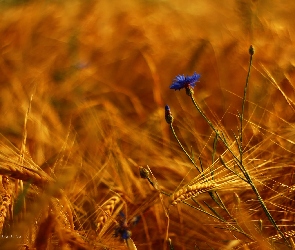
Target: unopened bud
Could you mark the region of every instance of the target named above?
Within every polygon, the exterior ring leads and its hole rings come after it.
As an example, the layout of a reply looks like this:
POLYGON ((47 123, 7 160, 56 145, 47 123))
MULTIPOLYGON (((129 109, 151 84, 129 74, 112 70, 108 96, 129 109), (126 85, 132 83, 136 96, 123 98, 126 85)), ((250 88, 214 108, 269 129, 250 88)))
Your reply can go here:
POLYGON ((149 174, 150 174, 149 170, 143 167, 140 167, 139 170, 141 178, 148 179, 149 178, 149 174))
POLYGON ((249 52, 249 53, 252 57, 254 54, 254 49, 253 45, 250 45, 249 52))
POLYGON ((173 120, 174 119, 170 110, 170 108, 167 104, 165 107, 165 119, 168 124, 172 124, 173 120))

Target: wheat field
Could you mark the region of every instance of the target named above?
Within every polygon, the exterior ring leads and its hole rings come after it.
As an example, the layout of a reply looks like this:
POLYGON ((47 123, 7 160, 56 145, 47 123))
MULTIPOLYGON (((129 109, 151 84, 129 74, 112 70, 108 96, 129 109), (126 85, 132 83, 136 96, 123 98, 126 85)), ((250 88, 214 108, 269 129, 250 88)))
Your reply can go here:
POLYGON ((86 1, 28 1, 7 0, 0 2, 0 144, 0 249, 168 249, 295 249, 294 196, 295 94, 295 18, 295 2, 244 0, 210 1, 166 0, 86 1), (201 76, 194 89, 194 99, 212 126, 204 119, 184 90, 176 91, 168 89, 177 75, 189 76, 196 72, 201 76), (249 45, 255 48, 246 95, 244 93, 249 65, 249 45), (165 104, 169 106, 174 119, 172 125, 165 122, 165 104), (245 114, 241 119, 243 101, 245 114))

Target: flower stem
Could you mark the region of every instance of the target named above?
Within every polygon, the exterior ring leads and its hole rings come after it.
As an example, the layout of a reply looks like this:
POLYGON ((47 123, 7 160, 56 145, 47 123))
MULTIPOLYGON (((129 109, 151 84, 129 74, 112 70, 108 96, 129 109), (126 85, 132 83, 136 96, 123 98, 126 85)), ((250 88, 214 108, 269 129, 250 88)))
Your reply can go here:
POLYGON ((245 108, 246 95, 249 81, 251 67, 252 65, 252 61, 254 53, 254 49, 252 45, 251 45, 249 50, 250 56, 249 66, 247 75, 246 79, 246 83, 244 88, 244 92, 242 104, 242 111, 240 115, 240 143, 239 147, 240 155, 240 160, 242 163, 243 157, 243 124, 245 108))
POLYGON ((168 124, 170 125, 170 130, 171 128, 172 133, 174 136, 179 145, 183 151, 195 167, 199 172, 200 174, 201 172, 197 166, 194 161, 187 152, 184 148, 180 141, 179 140, 174 130, 172 123, 168 124))

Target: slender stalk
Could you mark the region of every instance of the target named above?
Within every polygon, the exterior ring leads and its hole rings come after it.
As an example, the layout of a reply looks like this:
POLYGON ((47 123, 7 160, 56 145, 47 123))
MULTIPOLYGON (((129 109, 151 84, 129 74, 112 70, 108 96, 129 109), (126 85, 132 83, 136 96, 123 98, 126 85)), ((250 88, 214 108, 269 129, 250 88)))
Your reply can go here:
POLYGON ((252 189, 256 195, 263 209, 269 220, 279 233, 288 245, 290 246, 290 244, 284 234, 277 225, 275 221, 266 206, 264 202, 252 180, 249 174, 243 165, 243 125, 245 109, 245 104, 247 91, 249 82, 250 72, 252 64, 252 61, 254 53, 254 49, 252 45, 251 45, 249 49, 250 58, 248 71, 246 79, 246 83, 244 88, 244 92, 242 106, 242 111, 240 115, 240 143, 239 147, 240 155, 240 163, 243 168, 243 173, 247 180, 249 180, 249 184, 251 185, 252 189))
POLYGON ((187 88, 187 93, 191 98, 192 101, 194 105, 197 109, 198 111, 201 115, 206 121, 211 128, 216 134, 217 136, 221 138, 219 134, 217 129, 215 129, 215 128, 211 122, 203 112, 198 105, 195 100, 193 96, 193 91, 190 87, 188 90, 187 88))
POLYGON ((179 140, 177 136, 173 127, 172 123, 168 124, 170 125, 170 130, 171 128, 172 133, 174 136, 179 145, 183 151, 195 167, 199 172, 200 174, 201 172, 197 166, 194 161, 187 152, 184 148, 180 141, 179 140))
POLYGON ((246 83, 244 88, 244 92, 242 106, 242 111, 240 115, 240 147, 239 145, 240 153, 240 160, 242 163, 243 157, 243 124, 245 108, 245 104, 247 91, 249 80, 251 67, 252 65, 252 61, 254 53, 254 49, 252 45, 251 45, 249 49, 250 58, 248 71, 246 79, 246 83))
POLYGON ((254 239, 253 238, 242 230, 241 230, 230 224, 225 220, 224 219, 219 217, 214 214, 212 214, 208 212, 201 208, 196 208, 198 207, 194 206, 187 202, 183 201, 182 202, 182 203, 194 209, 202 212, 209 216, 218 220, 222 222, 223 222, 231 228, 228 230, 232 230, 235 231, 244 235, 250 239, 254 239))
POLYGON ((248 183, 249 183, 248 180, 245 179, 236 172, 228 167, 220 155, 219 159, 223 166, 231 172, 238 176, 239 178, 248 183))
MULTIPOLYGON (((215 157, 216 149, 218 138, 218 134, 216 134, 214 139, 213 146, 212 159, 212 163, 214 163, 215 157)), ((210 167, 211 177, 212 175, 212 180, 214 180, 214 170, 215 169, 211 168, 211 164, 209 167, 210 167)))
POLYGON ((221 203, 222 207, 227 213, 236 224, 238 229, 242 231, 244 230, 239 226, 239 225, 237 221, 230 213, 222 200, 218 193, 219 192, 215 192, 216 195, 221 203))

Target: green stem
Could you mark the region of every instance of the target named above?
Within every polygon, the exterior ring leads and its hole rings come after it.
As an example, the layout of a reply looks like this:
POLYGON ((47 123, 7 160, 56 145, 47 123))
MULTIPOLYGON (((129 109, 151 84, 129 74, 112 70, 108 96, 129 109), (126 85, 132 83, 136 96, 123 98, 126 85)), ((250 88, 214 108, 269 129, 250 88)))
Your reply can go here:
POLYGON ((200 174, 201 172, 197 166, 194 161, 187 152, 184 148, 180 141, 179 140, 174 130, 172 123, 168 124, 170 125, 170 130, 171 128, 172 133, 174 136, 179 145, 183 151, 195 167, 199 172, 200 174))
POLYGON ((253 46, 251 45, 249 50, 250 54, 249 68, 248 71, 246 79, 246 83, 245 85, 243 98, 242 107, 242 112, 240 116, 240 144, 239 148, 240 154, 240 160, 242 163, 243 157, 243 124, 244 116, 245 106, 246 96, 249 80, 251 67, 252 65, 252 60, 254 52, 253 46))

